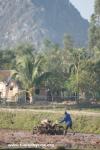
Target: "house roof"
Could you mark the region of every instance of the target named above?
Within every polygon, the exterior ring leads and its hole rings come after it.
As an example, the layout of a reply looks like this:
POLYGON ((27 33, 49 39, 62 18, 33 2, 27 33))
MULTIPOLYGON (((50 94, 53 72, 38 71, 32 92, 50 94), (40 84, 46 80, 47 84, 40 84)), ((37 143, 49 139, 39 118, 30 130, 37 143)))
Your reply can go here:
POLYGON ((8 85, 12 83, 10 82, 13 82, 18 85, 19 88, 22 89, 21 83, 17 80, 11 79, 11 71, 13 70, 0 70, 0 81, 6 81, 4 82, 8 84, 8 85))
POLYGON ((10 76, 11 74, 11 70, 0 70, 0 81, 2 81, 7 80, 10 76))

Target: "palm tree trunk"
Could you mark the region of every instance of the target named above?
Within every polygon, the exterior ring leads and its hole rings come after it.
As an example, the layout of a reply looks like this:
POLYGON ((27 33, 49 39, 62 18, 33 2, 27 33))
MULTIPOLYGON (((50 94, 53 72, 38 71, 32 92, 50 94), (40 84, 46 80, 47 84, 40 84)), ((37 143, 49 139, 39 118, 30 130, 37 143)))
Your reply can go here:
POLYGON ((33 96, 31 92, 29 95, 30 100, 30 104, 34 103, 33 102, 33 96))

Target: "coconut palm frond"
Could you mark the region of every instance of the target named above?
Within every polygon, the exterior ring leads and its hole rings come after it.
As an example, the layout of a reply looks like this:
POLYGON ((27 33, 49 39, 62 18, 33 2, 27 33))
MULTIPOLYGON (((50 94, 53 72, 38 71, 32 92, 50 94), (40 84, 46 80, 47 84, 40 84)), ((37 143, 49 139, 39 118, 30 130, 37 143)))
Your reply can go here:
POLYGON ((42 81, 46 81, 48 77, 49 77, 53 74, 50 72, 43 72, 42 74, 35 79, 35 85, 37 85, 41 84, 42 81))

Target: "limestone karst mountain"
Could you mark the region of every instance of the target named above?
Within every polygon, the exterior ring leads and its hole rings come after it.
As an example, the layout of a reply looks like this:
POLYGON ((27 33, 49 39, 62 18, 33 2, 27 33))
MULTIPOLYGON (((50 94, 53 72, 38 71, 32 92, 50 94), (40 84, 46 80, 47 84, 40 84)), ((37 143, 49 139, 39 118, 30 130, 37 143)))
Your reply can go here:
POLYGON ((71 4, 69 0, 0 0, 0 46, 11 46, 19 42, 21 42, 30 41, 36 45, 38 45, 46 38, 48 38, 56 42, 60 42, 61 44, 64 34, 66 33, 72 36, 74 41, 75 41, 76 45, 81 46, 86 46, 87 42, 88 22, 88 21, 81 17, 81 16, 78 10, 71 4))

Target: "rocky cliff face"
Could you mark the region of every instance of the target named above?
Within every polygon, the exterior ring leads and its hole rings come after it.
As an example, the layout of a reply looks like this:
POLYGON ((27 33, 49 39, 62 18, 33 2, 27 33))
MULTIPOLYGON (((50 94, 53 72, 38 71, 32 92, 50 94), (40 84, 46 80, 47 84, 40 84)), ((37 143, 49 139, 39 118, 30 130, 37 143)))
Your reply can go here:
POLYGON ((17 44, 15 43, 21 42, 30 41, 36 45, 38 45, 46 38, 48 38, 56 42, 62 42, 63 37, 64 33, 66 33, 72 36, 77 45, 86 46, 87 42, 88 21, 82 18, 80 14, 74 7, 70 2, 69 0, 0 0, 0 45, 4 47, 5 46, 11 46, 17 44))

